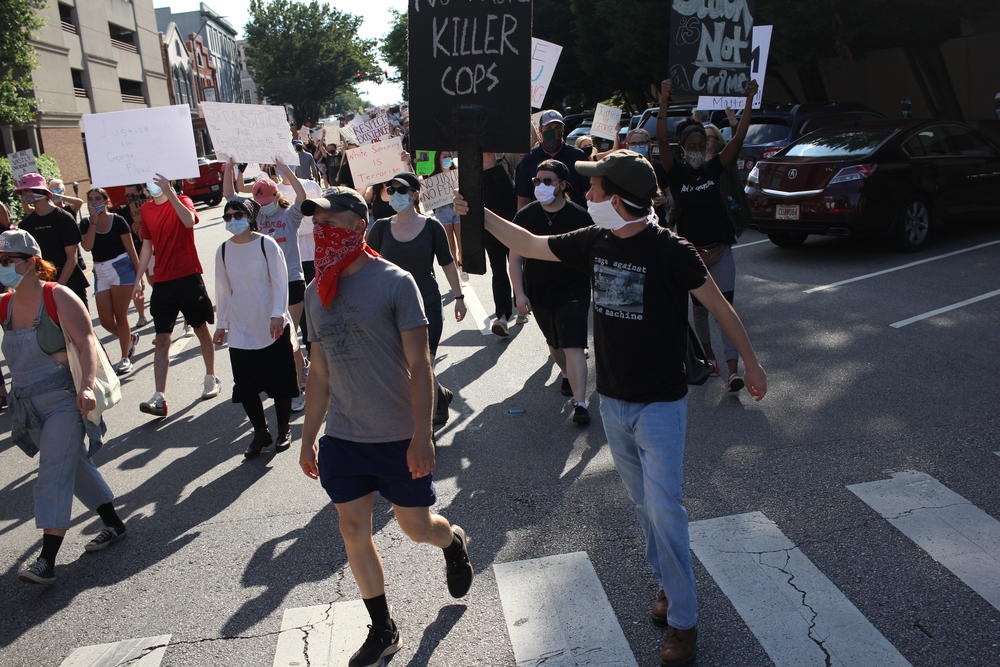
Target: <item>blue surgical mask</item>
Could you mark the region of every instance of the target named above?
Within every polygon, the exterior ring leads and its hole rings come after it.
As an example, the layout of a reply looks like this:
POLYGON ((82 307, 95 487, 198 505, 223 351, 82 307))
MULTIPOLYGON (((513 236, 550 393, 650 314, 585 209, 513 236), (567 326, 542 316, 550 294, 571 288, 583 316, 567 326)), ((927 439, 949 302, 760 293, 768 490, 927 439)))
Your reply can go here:
POLYGON ((242 234, 249 230, 250 226, 249 220, 246 217, 238 219, 234 218, 225 223, 225 227, 232 235, 237 236, 242 234))
POLYGON ((10 264, 6 266, 0 266, 0 283, 9 288, 16 289, 22 281, 24 276, 16 271, 14 264, 10 264))
POLYGON ((106 208, 105 202, 100 204, 88 204, 88 208, 92 214, 99 214, 104 212, 106 208))
POLYGON ((442 168, 446 169, 450 169, 453 165, 453 158, 448 157, 446 158, 442 158, 441 162, 442 168))
POLYGON ((398 213, 402 212, 410 208, 412 203, 408 194, 396 193, 389 196, 389 205, 398 213))
POLYGON ((278 202, 276 198, 275 200, 270 203, 266 205, 261 206, 260 213, 266 216, 272 215, 277 211, 278 207, 278 202))
POLYGON ((644 156, 648 156, 649 152, 649 148, 648 144, 637 144, 635 145, 630 145, 629 149, 640 154, 644 156))
POLYGON ((150 196, 155 199, 163 194, 163 190, 157 185, 153 182, 146 182, 146 188, 150 196))
POLYGON ((63 188, 54 188, 50 190, 50 191, 55 194, 63 194, 64 190, 63 188))

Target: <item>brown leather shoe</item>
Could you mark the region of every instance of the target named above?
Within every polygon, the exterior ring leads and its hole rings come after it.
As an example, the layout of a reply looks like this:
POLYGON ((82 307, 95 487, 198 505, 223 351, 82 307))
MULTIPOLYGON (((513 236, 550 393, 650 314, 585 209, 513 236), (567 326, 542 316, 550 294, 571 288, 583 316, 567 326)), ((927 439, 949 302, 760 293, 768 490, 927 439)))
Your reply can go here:
POLYGON ((667 619, 669 603, 665 595, 665 592, 661 589, 654 600, 651 604, 649 613, 651 622, 656 625, 662 627, 667 627, 667 619))
POLYGON ((676 667, 690 664, 696 658, 696 649, 697 629, 679 630, 669 625, 660 645, 660 658, 662 667, 676 667))

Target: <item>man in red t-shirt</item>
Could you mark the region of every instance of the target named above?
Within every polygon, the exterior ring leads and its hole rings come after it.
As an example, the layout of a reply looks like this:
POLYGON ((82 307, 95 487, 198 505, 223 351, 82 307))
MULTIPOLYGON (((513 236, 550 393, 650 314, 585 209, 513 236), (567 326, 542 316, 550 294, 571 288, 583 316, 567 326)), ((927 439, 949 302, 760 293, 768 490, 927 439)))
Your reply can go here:
POLYGON ((183 314, 186 323, 192 327, 198 339, 206 369, 202 399, 214 398, 221 392, 221 382, 214 372, 214 348, 208 325, 214 323, 214 309, 202 279, 202 270, 194 240, 194 226, 199 221, 192 200, 186 196, 175 193, 167 179, 158 174, 153 182, 146 185, 152 199, 141 206, 141 236, 143 240, 137 275, 143 275, 155 255, 155 263, 150 310, 153 318, 155 331, 154 369, 155 393, 149 401, 139 403, 142 412, 161 417, 167 416, 166 386, 172 330, 178 314, 183 314))

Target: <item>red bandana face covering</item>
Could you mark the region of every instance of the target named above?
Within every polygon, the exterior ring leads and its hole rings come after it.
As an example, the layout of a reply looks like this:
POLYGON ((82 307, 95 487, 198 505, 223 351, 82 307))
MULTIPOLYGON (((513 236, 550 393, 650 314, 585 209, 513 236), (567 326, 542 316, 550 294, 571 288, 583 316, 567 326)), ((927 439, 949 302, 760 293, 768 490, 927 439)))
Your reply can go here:
POLYGON ((357 231, 353 231, 327 224, 315 224, 313 231, 315 246, 315 257, 314 261, 318 293, 324 307, 329 307, 336 295, 341 272, 364 252, 373 257, 381 256, 364 241, 364 229, 357 231))

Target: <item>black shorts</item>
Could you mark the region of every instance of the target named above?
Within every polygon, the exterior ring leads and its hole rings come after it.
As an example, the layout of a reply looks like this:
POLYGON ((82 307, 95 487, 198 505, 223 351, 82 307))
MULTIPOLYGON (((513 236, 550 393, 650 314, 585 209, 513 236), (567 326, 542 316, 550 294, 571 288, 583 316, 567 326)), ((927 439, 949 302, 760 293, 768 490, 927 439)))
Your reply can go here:
POLYGON ((589 298, 569 301, 553 307, 532 304, 532 311, 547 343, 551 347, 556 349, 581 348, 587 348, 588 320, 590 308, 589 298))
POLYGON ((377 491, 390 502, 401 507, 430 507, 437 499, 431 475, 413 480, 407 464, 406 455, 410 440, 381 443, 359 443, 324 435, 319 441, 318 454, 318 465, 321 484, 334 503, 347 503, 377 491))
POLYGON ((153 317, 155 333, 159 334, 172 332, 178 313, 183 314, 186 323, 196 329, 207 323, 215 323, 213 304, 208 296, 201 274, 193 274, 181 278, 154 283, 151 296, 150 311, 153 317))
POLYGON ((304 280, 297 280, 288 282, 289 306, 292 306, 304 302, 304 297, 306 284, 304 280))

